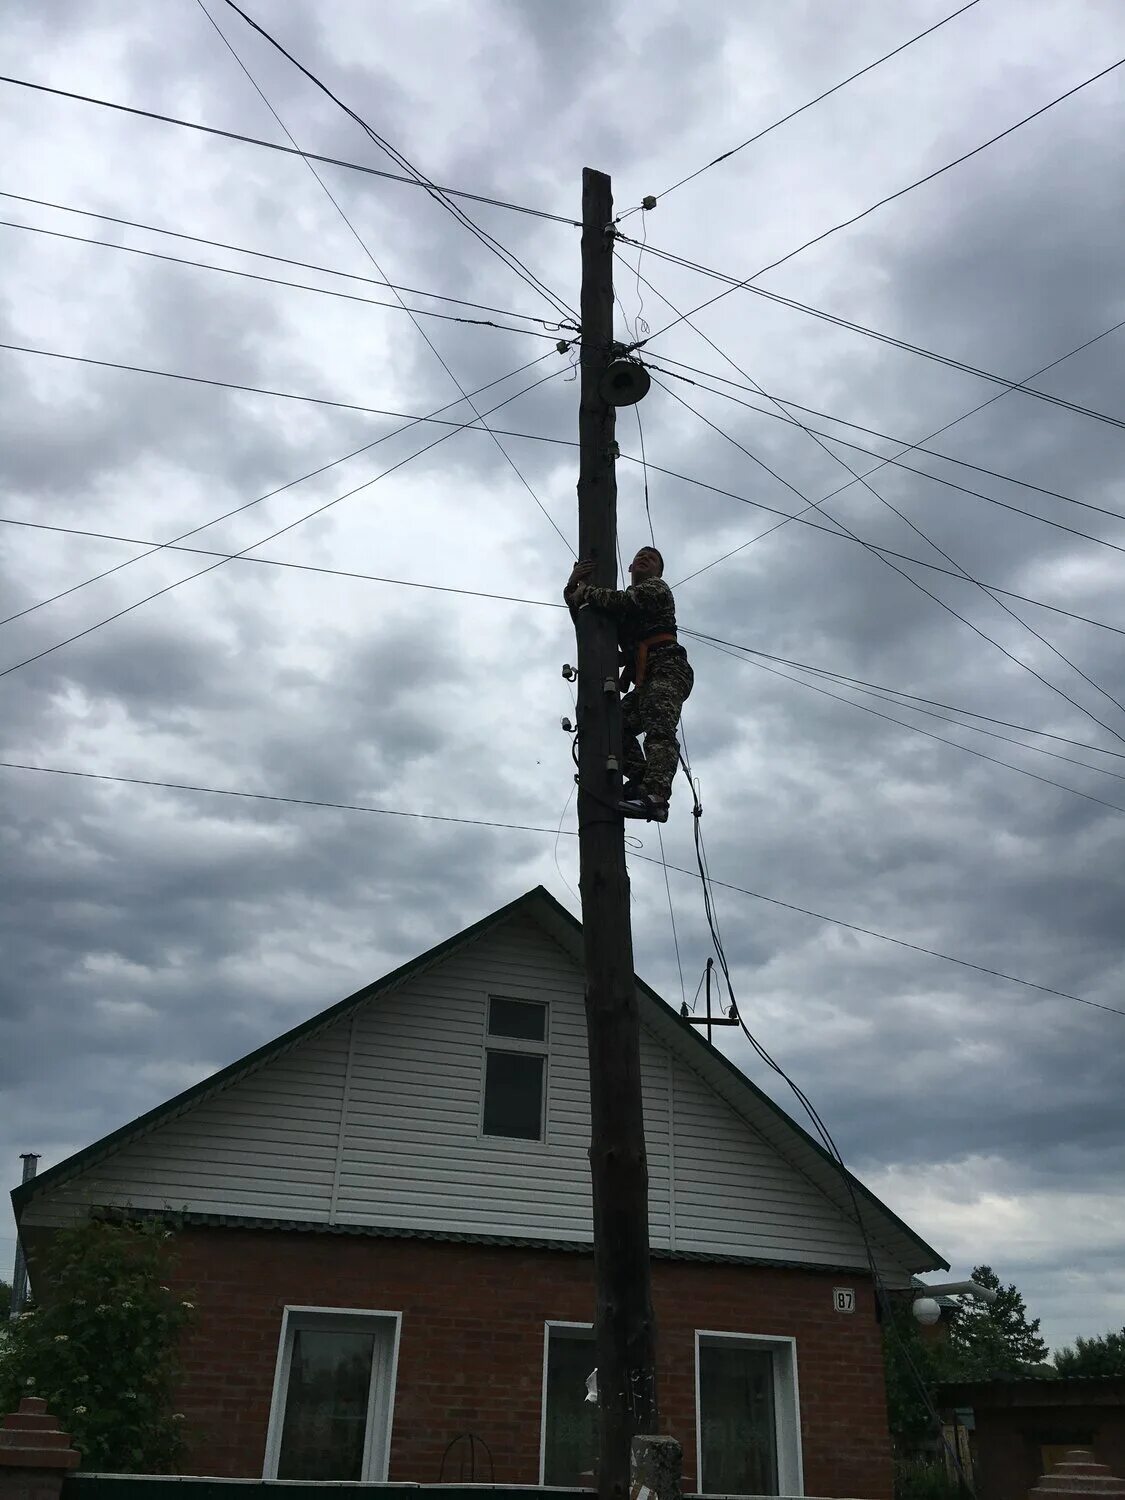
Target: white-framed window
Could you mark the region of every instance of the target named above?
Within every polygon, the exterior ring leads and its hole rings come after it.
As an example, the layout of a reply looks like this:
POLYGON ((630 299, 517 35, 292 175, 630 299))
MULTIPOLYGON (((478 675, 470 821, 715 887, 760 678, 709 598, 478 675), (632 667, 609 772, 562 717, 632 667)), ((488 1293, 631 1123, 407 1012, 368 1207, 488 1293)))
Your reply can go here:
POLYGON ((545 1140, 546 1114, 549 1015, 547 1003, 490 994, 487 1004, 482 1094, 481 1135, 535 1142, 545 1140))
POLYGON ((794 1338, 699 1330, 696 1334, 696 1395, 697 1489, 700 1494, 798 1496, 804 1494, 796 1350, 794 1338))
POLYGON ((540 1471, 539 1485, 575 1487, 581 1483, 580 1476, 594 1470, 597 1448, 596 1405, 587 1401, 587 1380, 597 1364, 594 1341, 594 1330, 591 1324, 548 1321, 545 1325, 544 1340, 540 1471))
POLYGON ((387 1482, 401 1313, 288 1305, 283 1312, 263 1474, 265 1479, 387 1482))

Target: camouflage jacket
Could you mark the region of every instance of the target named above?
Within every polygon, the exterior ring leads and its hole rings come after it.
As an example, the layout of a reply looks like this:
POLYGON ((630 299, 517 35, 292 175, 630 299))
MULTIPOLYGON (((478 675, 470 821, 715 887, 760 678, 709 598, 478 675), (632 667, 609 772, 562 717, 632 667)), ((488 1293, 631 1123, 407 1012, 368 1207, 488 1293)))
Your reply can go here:
POLYGON ((580 585, 573 599, 574 605, 585 603, 614 615, 618 622, 619 644, 627 659, 631 660, 639 643, 655 634, 676 633, 675 605, 672 591, 661 577, 649 577, 623 590, 580 585))

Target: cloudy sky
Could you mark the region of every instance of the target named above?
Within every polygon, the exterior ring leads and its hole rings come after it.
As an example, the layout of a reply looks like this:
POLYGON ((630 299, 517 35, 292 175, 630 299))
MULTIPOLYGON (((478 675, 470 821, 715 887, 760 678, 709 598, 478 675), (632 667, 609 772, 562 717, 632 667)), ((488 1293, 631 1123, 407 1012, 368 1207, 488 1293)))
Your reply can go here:
MULTIPOLYGON (((541 881, 574 910, 577 873, 563 664, 574 640, 557 595, 573 555, 531 497, 574 539, 577 385, 543 329, 554 308, 421 190, 330 166, 322 175, 355 232, 299 158, 0 84, 3 172, 0 219, 304 283, 305 291, 0 226, 2 342, 424 416, 481 387, 511 439, 424 426, 367 413, 0 350, 2 517, 137 539, 133 543, 0 524, 3 589, 3 759, 26 764, 525 825, 534 833, 290 806, 3 769, 4 933, 0 1157, 13 1183, 26 1149, 49 1165, 541 881), (389 583, 238 561, 146 550, 321 470, 184 544, 236 553, 360 485, 366 487, 260 549, 261 558, 400 580, 389 583), (501 321, 520 332, 418 318, 320 291, 393 302, 381 279, 502 310, 504 317, 410 294, 411 306, 501 321), (352 274, 349 280, 44 206, 111 215, 352 274), (404 582, 518 597, 516 602, 421 590, 404 582)), ((918 453, 826 503, 820 530, 796 521, 677 589, 681 623, 719 638, 1061 737, 990 726, 1014 745, 786 667, 787 679, 693 641, 697 685, 685 716, 713 875, 732 884, 1110 1006, 1122 1007, 1124 759, 1121 567, 1113 550, 1037 517, 1125 546, 1121 429, 739 291, 651 343, 652 361, 675 360, 827 415, 790 414, 879 455, 912 443, 998 398, 933 441, 943 458, 918 453), (948 569, 887 562, 839 533, 830 516, 867 541, 948 569), (988 596, 974 578, 1038 603, 988 596)), ((744 1016, 817 1102, 852 1167, 964 1273, 982 1259, 1019 1284, 1054 1345, 1125 1323, 1121 1070, 1125 1018, 917 953, 742 894, 719 889, 717 905, 744 1016)), ((956 8, 929 0, 856 0, 772 8, 581 0, 418 0, 407 6, 256 0, 255 15, 433 181, 574 218, 585 164, 611 172, 620 210, 672 184, 956 8)), ((1019 381, 1124 319, 1121 68, 969 160, 764 274, 763 289, 1019 381)), ((1125 55, 1125 20, 1114 0, 983 0, 930 36, 621 225, 655 247, 743 278, 1003 130, 1125 55)), ((207 18, 204 3, 301 147, 386 169, 391 164, 366 134, 217 0, 2 0, 8 73, 278 142, 286 136, 207 18)), ((783 409, 743 390, 728 397, 659 376, 702 417, 656 385, 642 407, 648 461, 729 494, 651 470, 652 523, 676 584, 777 520, 879 461, 779 421, 783 409)), ((723 288, 667 261, 621 246, 619 330, 662 326, 723 288)), ((578 233, 568 225, 466 202, 469 213, 570 306, 578 305, 578 233)), ((681 995, 662 871, 632 860, 637 968, 676 1005, 681 995)), ((1124 329, 1052 369, 1040 389, 1113 416, 1125 379, 1124 329)), ((689 1001, 709 950, 698 882, 673 871, 670 886, 689 1001)), ((620 419, 620 535, 627 555, 647 536, 634 414, 620 419)), ((692 866, 690 807, 681 787, 663 840, 670 864, 692 866)), ((773 1092, 746 1044, 721 1034, 731 1056, 773 1092)))

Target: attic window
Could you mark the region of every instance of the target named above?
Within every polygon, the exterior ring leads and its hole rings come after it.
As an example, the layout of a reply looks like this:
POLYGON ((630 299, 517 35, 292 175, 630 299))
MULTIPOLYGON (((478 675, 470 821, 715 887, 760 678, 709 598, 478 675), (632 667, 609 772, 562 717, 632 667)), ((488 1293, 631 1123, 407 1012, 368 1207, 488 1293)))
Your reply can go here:
POLYGON ((544 1003, 491 996, 488 1003, 483 1100, 482 1133, 487 1136, 524 1140, 542 1140, 544 1136, 544 1115, 547 1050, 547 1007, 544 1003))

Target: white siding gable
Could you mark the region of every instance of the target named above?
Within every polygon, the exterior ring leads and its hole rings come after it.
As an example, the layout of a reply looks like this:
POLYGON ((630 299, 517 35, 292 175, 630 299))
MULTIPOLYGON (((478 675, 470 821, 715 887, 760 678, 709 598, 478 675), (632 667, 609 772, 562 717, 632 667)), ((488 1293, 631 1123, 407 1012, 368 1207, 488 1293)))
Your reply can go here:
MULTIPOLYGON (((69 1181, 45 1190, 25 1210, 25 1224, 57 1222, 92 1205, 117 1204, 302 1222, 480 1234, 586 1243, 592 1238, 588 1157, 589 1103, 582 975, 574 959, 525 913, 517 913, 276 1058, 125 1144, 69 1181), (508 1141, 480 1134, 487 999, 490 994, 547 1001, 549 1011, 548 1101, 544 1142, 508 1141)), ((650 1177, 650 1229, 653 1248, 824 1265, 864 1265, 861 1239, 836 1205, 712 1089, 685 1060, 646 1029, 642 1036, 642 1067, 650 1177)))

